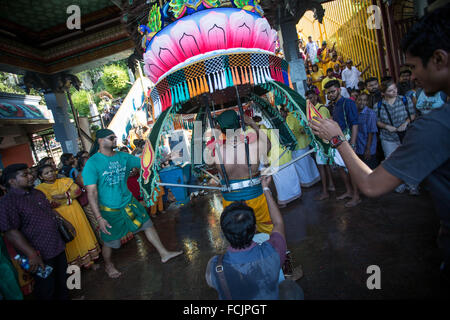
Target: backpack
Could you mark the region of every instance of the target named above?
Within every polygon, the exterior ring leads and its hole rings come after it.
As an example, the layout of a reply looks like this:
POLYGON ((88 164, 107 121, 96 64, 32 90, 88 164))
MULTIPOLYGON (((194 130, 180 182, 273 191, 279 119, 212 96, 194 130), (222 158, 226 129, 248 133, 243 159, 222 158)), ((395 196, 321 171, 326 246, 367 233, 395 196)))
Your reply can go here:
MULTIPOLYGON (((392 126, 394 126, 393 123, 391 116, 385 104, 380 101, 378 102, 377 107, 378 114, 377 116, 379 120, 380 116, 381 105, 383 106, 387 114, 389 120, 392 126)), ((411 122, 411 116, 408 108, 408 104, 407 99, 405 96, 400 96, 402 97, 402 101, 405 107, 405 109, 408 115, 408 118, 411 122)), ((406 131, 402 131, 404 132, 396 132, 399 138, 400 142, 401 144, 406 133, 406 131)))

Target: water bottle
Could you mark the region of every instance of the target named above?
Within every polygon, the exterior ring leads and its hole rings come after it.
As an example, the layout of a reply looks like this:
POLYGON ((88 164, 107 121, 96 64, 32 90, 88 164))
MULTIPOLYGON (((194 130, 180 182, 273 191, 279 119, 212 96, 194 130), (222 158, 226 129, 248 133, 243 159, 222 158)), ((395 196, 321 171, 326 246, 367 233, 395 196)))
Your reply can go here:
MULTIPOLYGON (((53 269, 51 266, 47 265, 46 264, 44 269, 43 270, 41 266, 38 266, 37 271, 34 273, 38 276, 45 279, 46 278, 49 276, 53 269)), ((25 270, 29 270, 30 266, 28 258, 22 255, 17 254, 14 258, 14 259, 18 261, 21 267, 25 270)))

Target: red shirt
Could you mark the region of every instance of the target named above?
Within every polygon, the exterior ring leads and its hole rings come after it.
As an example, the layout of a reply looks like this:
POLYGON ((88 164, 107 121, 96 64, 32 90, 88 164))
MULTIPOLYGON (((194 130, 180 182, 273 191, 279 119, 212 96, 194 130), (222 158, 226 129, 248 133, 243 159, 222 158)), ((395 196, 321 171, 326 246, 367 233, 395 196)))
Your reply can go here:
POLYGON ((139 175, 134 175, 136 176, 129 176, 128 180, 127 181, 127 186, 130 191, 135 198, 139 201, 143 201, 143 197, 141 195, 139 182, 138 181, 139 175))

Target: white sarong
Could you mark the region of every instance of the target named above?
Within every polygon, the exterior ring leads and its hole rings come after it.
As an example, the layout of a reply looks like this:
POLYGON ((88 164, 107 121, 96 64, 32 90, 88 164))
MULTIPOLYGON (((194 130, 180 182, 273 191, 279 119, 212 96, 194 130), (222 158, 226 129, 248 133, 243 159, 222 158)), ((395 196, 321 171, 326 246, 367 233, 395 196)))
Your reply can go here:
MULTIPOLYGON (((323 153, 323 152, 319 150, 316 154, 316 160, 317 164, 321 165, 325 165, 328 164, 329 160, 323 153)), ((338 166, 346 168, 345 164, 337 149, 335 150, 334 159, 334 164, 336 164, 338 166)))
MULTIPOLYGON (((309 155, 299 160, 294 162, 292 166, 296 168, 300 181, 302 187, 309 187, 320 181, 320 175, 316 165, 312 157, 309 155)), ((295 151, 292 152, 292 159, 296 159, 311 149, 307 146, 306 148, 295 151)))
POLYGON ((300 180, 294 165, 289 165, 273 175, 273 179, 277 192, 278 205, 285 205, 290 202, 296 199, 301 197, 301 191, 300 180))

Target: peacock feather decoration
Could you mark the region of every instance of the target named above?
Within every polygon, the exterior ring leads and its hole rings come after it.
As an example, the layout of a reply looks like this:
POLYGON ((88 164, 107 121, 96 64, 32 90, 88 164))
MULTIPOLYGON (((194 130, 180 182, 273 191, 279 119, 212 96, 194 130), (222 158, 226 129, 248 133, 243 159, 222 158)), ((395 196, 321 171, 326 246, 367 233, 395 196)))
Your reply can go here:
POLYGON ((255 12, 262 16, 264 15, 264 11, 260 5, 260 0, 232 0, 232 3, 234 7, 248 11, 253 12, 255 12))
POLYGON ((161 12, 159 7, 156 3, 151 9, 149 13, 148 21, 147 25, 151 32, 155 32, 155 33, 161 30, 162 24, 162 19, 161 12))
POLYGON ((147 25, 138 25, 138 32, 143 36, 141 42, 141 46, 145 51, 150 41, 157 32, 161 30, 162 24, 162 18, 161 11, 158 5, 156 3, 151 9, 149 13, 147 25))
POLYGON ((197 11, 201 11, 201 10, 219 7, 221 4, 221 0, 171 0, 169 4, 170 8, 169 9, 173 14, 173 15, 177 20, 187 14, 191 14, 197 11))

